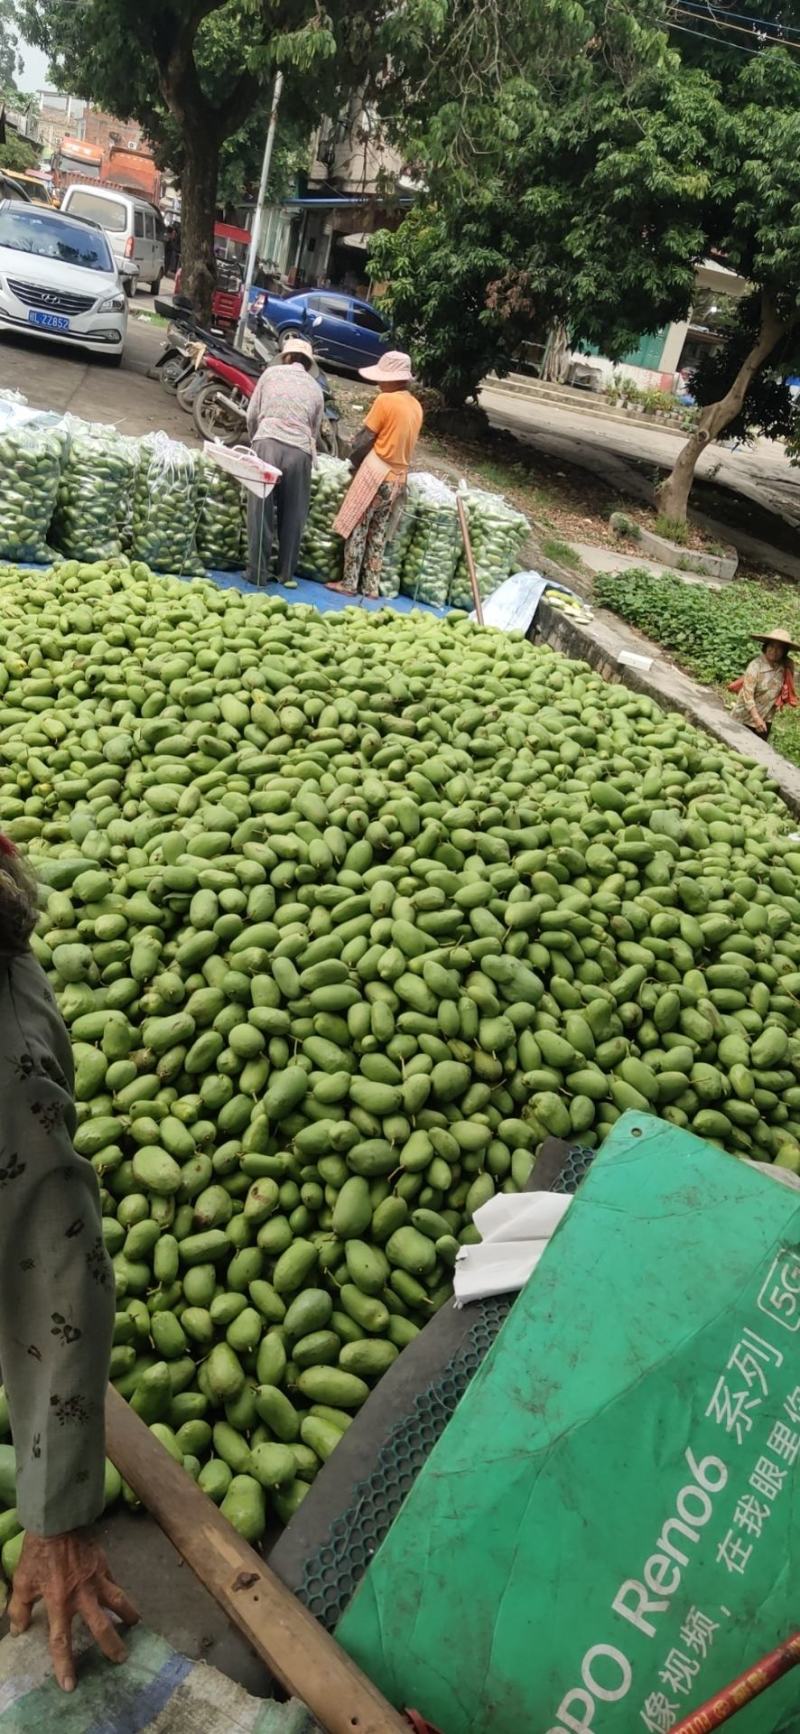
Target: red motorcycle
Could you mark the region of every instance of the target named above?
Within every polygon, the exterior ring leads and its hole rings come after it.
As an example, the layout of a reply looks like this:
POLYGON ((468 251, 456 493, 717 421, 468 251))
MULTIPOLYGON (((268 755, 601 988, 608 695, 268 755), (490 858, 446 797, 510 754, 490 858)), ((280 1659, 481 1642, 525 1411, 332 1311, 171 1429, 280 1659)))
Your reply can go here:
MULTIPOLYGON (((253 358, 241 355, 235 362, 211 352, 206 353, 201 364, 207 381, 193 398, 192 407, 196 427, 203 438, 232 446, 240 443, 247 438, 246 428, 247 408, 257 382, 267 365, 274 365, 276 359, 273 353, 263 348, 257 338, 253 358)), ((315 365, 314 373, 323 391, 325 406, 319 441, 320 449, 334 456, 339 455, 339 431, 340 414, 326 377, 315 365)))
POLYGON ((243 355, 234 362, 207 351, 202 360, 202 366, 205 382, 193 397, 192 410, 196 426, 203 439, 217 440, 226 445, 234 445, 246 439, 246 421, 248 404, 265 365, 261 360, 249 359, 243 355))

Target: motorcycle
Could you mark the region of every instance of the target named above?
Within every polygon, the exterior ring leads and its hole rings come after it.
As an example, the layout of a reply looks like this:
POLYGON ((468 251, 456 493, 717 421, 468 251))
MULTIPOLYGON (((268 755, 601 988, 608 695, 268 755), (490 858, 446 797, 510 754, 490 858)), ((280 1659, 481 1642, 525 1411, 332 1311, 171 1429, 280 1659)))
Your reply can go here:
MULTIPOLYGON (((215 327, 209 330, 197 324, 191 304, 187 298, 179 297, 170 302, 161 302, 162 314, 169 308, 175 316, 169 327, 164 350, 153 371, 167 390, 178 397, 179 404, 187 413, 191 412, 194 401, 207 381, 204 365, 207 354, 215 354, 235 367, 241 361, 246 367, 252 359, 254 341, 251 331, 248 354, 244 355, 215 327)), ((260 322, 259 349, 263 366, 278 352, 279 344, 278 334, 267 319, 260 322)))
MULTIPOLYGON (((216 352, 207 351, 202 363, 207 382, 193 397, 192 411, 197 429, 204 439, 218 440, 227 445, 235 445, 245 437, 248 403, 265 367, 280 364, 280 349, 273 347, 272 337, 254 339, 252 360, 236 352, 236 363, 216 352)), ((319 442, 320 449, 333 456, 339 455, 340 446, 339 425, 341 413, 326 377, 315 363, 312 371, 323 391, 324 410, 319 442)))
POLYGON ((203 365, 209 346, 200 340, 194 340, 188 344, 186 352, 186 366, 177 384, 176 393, 179 405, 187 413, 191 413, 194 400, 203 386, 205 379, 203 365))
POLYGON ((204 383, 195 396, 192 405, 192 413, 197 430, 204 439, 217 440, 226 445, 234 445, 246 438, 246 422, 249 400, 264 369, 261 363, 255 364, 240 354, 234 364, 214 351, 207 351, 203 361, 204 383))

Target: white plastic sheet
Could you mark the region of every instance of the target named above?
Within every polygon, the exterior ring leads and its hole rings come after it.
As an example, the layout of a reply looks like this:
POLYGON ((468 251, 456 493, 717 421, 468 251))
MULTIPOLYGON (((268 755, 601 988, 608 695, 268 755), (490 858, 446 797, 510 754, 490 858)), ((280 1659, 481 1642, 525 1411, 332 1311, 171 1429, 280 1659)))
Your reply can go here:
POLYGON ((457 1307, 492 1295, 518 1291, 527 1282, 572 1201, 571 1195, 545 1191, 513 1195, 499 1193, 475 1212, 474 1221, 482 1237, 481 1244, 464 1246, 458 1256, 454 1275, 455 1303, 457 1307))
MULTIPOLYGON (((579 604, 582 599, 571 589, 546 577, 534 570, 527 570, 513 574, 503 582, 483 604, 484 624, 506 631, 518 630, 527 633, 534 619, 543 596, 553 590, 574 598, 579 604)), ((470 618, 474 620, 476 616, 473 609, 470 618)))

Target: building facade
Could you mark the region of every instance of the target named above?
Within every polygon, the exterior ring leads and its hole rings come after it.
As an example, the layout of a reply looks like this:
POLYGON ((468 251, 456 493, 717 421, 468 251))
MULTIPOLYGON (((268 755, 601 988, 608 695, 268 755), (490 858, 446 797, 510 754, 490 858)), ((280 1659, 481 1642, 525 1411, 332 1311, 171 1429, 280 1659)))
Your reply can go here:
POLYGON ((51 157, 59 148, 64 137, 82 137, 83 120, 86 106, 84 102, 53 90, 43 89, 36 93, 39 104, 39 135, 45 157, 51 157))
MULTIPOLYGON (((369 236, 382 226, 395 227, 418 190, 404 172, 404 162, 388 144, 377 119, 358 93, 335 122, 324 118, 310 140, 310 162, 303 191, 265 208, 259 244, 259 257, 272 273, 292 285, 315 286, 335 285, 364 296, 369 292, 366 264, 369 236)), ((240 208, 240 218, 248 227, 252 220, 252 209, 240 208)))
POLYGON ((83 131, 81 136, 86 143, 100 148, 106 157, 113 146, 132 150, 146 149, 147 145, 142 128, 138 122, 131 120, 122 120, 87 104, 83 122, 83 131))
POLYGON ((724 339, 720 329, 719 316, 726 303, 738 301, 748 292, 749 286, 746 280, 719 262, 709 258, 696 270, 694 302, 687 319, 670 323, 657 332, 642 335, 635 349, 615 363, 587 345, 570 352, 570 370, 574 374, 582 369, 595 376, 591 381, 595 389, 602 389, 615 378, 625 377, 642 389, 655 389, 670 392, 680 390, 687 374, 698 364, 705 350, 718 347, 724 339))

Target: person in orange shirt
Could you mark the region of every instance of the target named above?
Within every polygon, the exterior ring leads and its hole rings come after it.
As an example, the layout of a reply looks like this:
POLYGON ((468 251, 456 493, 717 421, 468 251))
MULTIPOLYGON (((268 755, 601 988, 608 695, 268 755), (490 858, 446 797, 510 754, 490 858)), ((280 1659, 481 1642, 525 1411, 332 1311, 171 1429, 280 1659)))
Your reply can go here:
POLYGON ((361 377, 378 384, 380 389, 355 440, 351 459, 355 475, 332 528, 345 538, 343 579, 327 587, 346 593, 377 597, 384 551, 388 535, 405 493, 408 471, 424 418, 420 404, 408 389, 413 377, 409 355, 391 350, 374 366, 360 370, 361 377))

